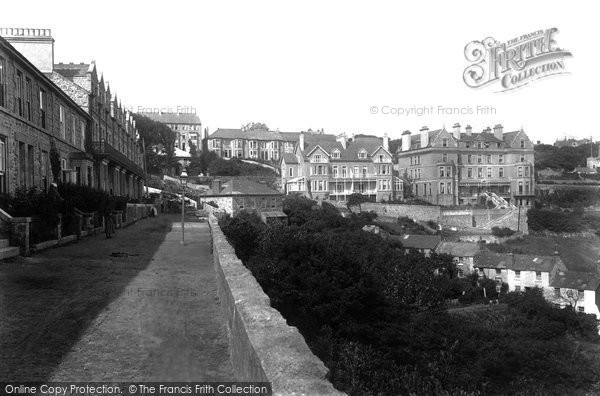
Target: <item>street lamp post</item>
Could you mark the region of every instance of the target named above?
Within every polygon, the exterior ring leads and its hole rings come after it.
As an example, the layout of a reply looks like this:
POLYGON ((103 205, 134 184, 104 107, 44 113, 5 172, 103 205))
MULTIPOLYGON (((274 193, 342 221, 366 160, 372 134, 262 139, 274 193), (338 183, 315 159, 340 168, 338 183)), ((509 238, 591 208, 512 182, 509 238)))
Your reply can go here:
POLYGON ((181 226, 182 230, 181 239, 181 244, 184 245, 184 226, 185 204, 185 191, 187 184, 187 180, 188 176, 186 171, 184 167, 180 175, 180 180, 182 188, 182 198, 181 205, 182 209, 181 214, 181 226))

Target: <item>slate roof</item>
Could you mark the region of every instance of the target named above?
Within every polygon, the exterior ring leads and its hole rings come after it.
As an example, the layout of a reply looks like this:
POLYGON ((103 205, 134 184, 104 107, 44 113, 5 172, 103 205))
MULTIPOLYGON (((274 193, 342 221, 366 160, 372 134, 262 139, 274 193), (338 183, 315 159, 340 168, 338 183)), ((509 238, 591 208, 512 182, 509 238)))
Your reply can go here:
MULTIPOLYGON (((486 132, 472 133, 469 135, 463 132, 460 136, 460 141, 467 142, 476 142, 499 143, 504 142, 506 146, 511 147, 516 137, 521 131, 504 132, 502 136, 502 140, 496 138, 492 132, 486 132)), ((444 128, 440 129, 428 131, 428 141, 427 146, 429 146, 439 135, 442 131, 445 131, 454 138, 454 134, 450 131, 448 131, 444 128)), ((411 143, 411 149, 420 148, 421 138, 421 131, 410 135, 411 143)), ((406 136, 405 134, 402 138, 403 140, 406 136)), ((402 148, 401 144, 398 148, 402 148)))
POLYGON ((440 244, 441 240, 440 236, 422 235, 405 235, 394 238, 398 240, 402 243, 404 248, 411 249, 429 249, 433 250, 440 244))
MULTIPOLYGON (((282 141, 295 142, 299 141, 300 132, 288 132, 272 131, 254 130, 244 131, 241 129, 225 129, 219 128, 211 134, 208 138, 235 139, 263 140, 268 141, 282 141)), ((305 133, 305 137, 320 136, 333 136, 335 141, 335 136, 331 135, 322 135, 305 133)))
POLYGON ((291 153, 284 153, 282 157, 282 161, 285 161, 286 164, 298 164, 298 161, 297 156, 291 153))
POLYGON ((155 121, 164 123, 169 124, 201 124, 201 121, 197 114, 193 113, 168 113, 146 112, 138 113, 155 121))
POLYGON ((468 242, 441 242, 439 246, 436 248, 436 252, 442 254, 448 254, 455 257, 473 257, 480 252, 481 248, 480 244, 468 242))
POLYGON ((600 275, 592 273, 568 271, 559 273, 556 275, 550 284, 551 287, 581 290, 597 290, 600 285, 600 275))
POLYGON ((281 193, 263 184, 254 182, 246 179, 233 179, 221 185, 221 189, 218 193, 212 190, 208 190, 201 196, 220 196, 243 195, 281 195, 281 193))
POLYGON ((474 256, 474 266, 484 268, 491 268, 508 269, 520 271, 529 271, 550 272, 556 264, 559 270, 567 270, 561 259, 557 256, 528 255, 522 254, 496 253, 487 251, 483 251, 474 256))
POLYGON ((344 149, 341 143, 337 141, 335 136, 331 135, 321 135, 321 137, 317 139, 305 139, 306 144, 303 155, 309 155, 318 146, 329 155, 336 149, 340 152, 340 158, 330 158, 331 162, 342 161, 346 162, 351 161, 371 161, 370 156, 380 148, 383 144, 382 138, 374 137, 360 137, 346 143, 346 149, 344 149), (363 149, 367 152, 367 157, 363 159, 358 157, 358 153, 363 149))

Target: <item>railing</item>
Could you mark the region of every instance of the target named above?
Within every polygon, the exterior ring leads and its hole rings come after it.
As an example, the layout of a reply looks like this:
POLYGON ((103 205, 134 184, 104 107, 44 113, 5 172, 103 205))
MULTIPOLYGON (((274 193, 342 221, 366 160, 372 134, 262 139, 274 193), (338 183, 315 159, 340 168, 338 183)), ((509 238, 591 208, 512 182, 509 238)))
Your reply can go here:
POLYGON ((106 156, 110 159, 119 164, 125 168, 130 170, 134 173, 140 176, 144 175, 143 169, 137 164, 126 156, 120 152, 111 145, 104 140, 100 141, 92 142, 93 151, 97 155, 101 155, 106 156))

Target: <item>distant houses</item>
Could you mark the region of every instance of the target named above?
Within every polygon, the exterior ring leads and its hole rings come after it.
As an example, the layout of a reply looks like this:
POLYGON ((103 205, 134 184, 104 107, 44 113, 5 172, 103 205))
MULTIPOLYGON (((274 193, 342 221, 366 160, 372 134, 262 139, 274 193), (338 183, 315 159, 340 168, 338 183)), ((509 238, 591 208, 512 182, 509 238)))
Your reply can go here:
POLYGON ((457 277, 463 277, 474 272, 474 258, 481 250, 482 244, 470 242, 441 242, 436 249, 436 253, 441 254, 447 254, 453 257, 454 262, 457 267, 457 277))
MULTIPOLYGON (((266 212, 282 212, 282 194, 264 184, 255 182, 245 179, 233 179, 223 183, 223 180, 214 180, 212 184, 212 188, 200 196, 199 200, 203 205, 204 208, 214 212, 226 213, 233 216, 237 215, 243 210, 255 212, 259 214, 266 212)), ((270 217, 278 217, 271 213, 270 217)))

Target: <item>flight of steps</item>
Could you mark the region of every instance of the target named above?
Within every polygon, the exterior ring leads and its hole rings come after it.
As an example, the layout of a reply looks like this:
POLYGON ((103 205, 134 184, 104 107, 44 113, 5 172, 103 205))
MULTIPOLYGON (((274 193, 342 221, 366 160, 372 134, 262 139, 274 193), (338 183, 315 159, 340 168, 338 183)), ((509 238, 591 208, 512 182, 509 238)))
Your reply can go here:
POLYGON ((8 239, 0 239, 0 260, 17 256, 21 253, 19 247, 14 246, 10 246, 9 241, 8 239))

